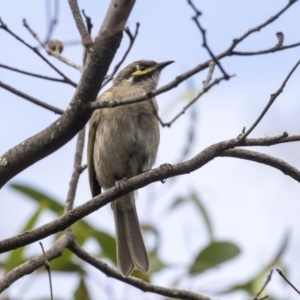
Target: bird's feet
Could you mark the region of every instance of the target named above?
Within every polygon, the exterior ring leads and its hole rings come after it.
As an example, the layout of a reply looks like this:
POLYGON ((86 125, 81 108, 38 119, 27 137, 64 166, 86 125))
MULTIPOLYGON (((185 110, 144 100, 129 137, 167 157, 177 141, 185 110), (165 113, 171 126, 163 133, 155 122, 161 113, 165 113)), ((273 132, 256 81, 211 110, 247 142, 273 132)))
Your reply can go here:
MULTIPOLYGON (((167 170, 168 171, 167 176, 168 174, 168 177, 172 175, 173 167, 171 164, 166 163, 161 165, 160 164, 160 168, 164 170, 167 170)), ((166 181, 165 177, 164 179, 161 180, 162 183, 165 183, 166 181)))
POLYGON ((115 187, 121 190, 125 189, 124 188, 123 183, 121 182, 126 182, 128 180, 125 176, 123 179, 119 181, 115 181, 115 187))

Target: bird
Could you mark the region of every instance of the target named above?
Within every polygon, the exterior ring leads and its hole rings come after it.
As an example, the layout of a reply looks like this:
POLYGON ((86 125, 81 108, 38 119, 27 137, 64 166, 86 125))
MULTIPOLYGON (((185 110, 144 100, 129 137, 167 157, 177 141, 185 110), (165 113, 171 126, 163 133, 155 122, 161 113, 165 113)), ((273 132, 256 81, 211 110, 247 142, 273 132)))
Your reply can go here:
MULTIPOLYGON (((106 190, 117 185, 124 179, 128 179, 147 171, 151 169, 156 159, 160 138, 159 121, 157 117, 158 107, 155 96, 145 101, 119 106, 96 109, 93 113, 90 120, 88 140, 88 156, 87 160, 89 181, 92 195, 94 197, 101 193, 102 188, 106 190)), ((135 192, 131 192, 111 202, 115 223, 117 250, 117 261, 120 272, 123 277, 128 277, 134 269, 146 274, 149 270, 149 260, 142 236, 135 204, 135 192)), ((111 87, 97 98, 96 102, 120 101, 147 94, 156 89, 161 71, 175 61, 167 61, 160 63, 149 60, 139 60, 130 64, 120 71, 115 78, 111 87)))

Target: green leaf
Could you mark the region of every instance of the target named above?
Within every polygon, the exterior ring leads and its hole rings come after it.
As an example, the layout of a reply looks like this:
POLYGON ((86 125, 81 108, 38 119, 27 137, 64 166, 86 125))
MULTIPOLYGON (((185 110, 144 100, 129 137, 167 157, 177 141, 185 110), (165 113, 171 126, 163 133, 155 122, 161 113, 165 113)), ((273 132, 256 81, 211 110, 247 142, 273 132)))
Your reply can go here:
POLYGON ((195 192, 192 192, 190 196, 190 198, 193 202, 202 216, 207 229, 208 234, 211 242, 212 240, 213 242, 213 231, 211 222, 207 212, 201 200, 195 192))
POLYGON ((213 230, 211 222, 208 214, 205 207, 196 192, 191 192, 191 194, 190 195, 186 197, 182 197, 182 196, 176 198, 169 208, 171 210, 179 206, 188 202, 192 202, 196 207, 198 211, 201 215, 204 221, 205 225, 206 226, 208 235, 209 235, 210 241, 213 241, 213 230))
POLYGON ((85 274, 85 272, 81 267, 81 266, 73 262, 72 257, 72 252, 68 251, 69 250, 64 250, 62 255, 58 257, 50 262, 49 262, 51 270, 51 271, 68 272, 78 273, 79 275, 84 274, 85 274))
POLYGON ((81 277, 80 281, 78 286, 74 292, 74 296, 73 299, 76 300, 90 300, 91 298, 88 291, 85 281, 83 277, 81 277))
MULTIPOLYGON (((24 251, 25 247, 21 247, 17 249, 10 252, 6 261, 5 266, 6 271, 9 271, 21 264, 26 260, 23 256, 24 251)), ((41 204, 37 209, 31 217, 27 222, 23 228, 22 232, 24 232, 28 231, 32 229, 36 223, 36 222, 44 208, 41 204)))
POLYGON ((63 205, 57 200, 42 192, 34 188, 27 185, 19 184, 11 184, 10 187, 28 197, 32 200, 35 200, 40 206, 42 205, 53 211, 55 213, 60 216, 63 213, 64 209, 63 205))
POLYGON ((166 265, 160 258, 157 252, 158 251, 152 251, 149 255, 150 270, 149 275, 151 275, 158 272, 164 268, 166 267, 166 265))
POLYGON ((98 231, 95 230, 93 234, 93 238, 95 238, 101 246, 102 250, 101 256, 109 258, 116 266, 117 264, 117 260, 116 245, 116 241, 114 237, 103 231, 97 230, 98 231))
MULTIPOLYGON (((84 220, 80 220, 72 225, 72 230, 76 236, 76 240, 81 246, 85 243, 87 239, 92 238, 96 239, 102 250, 101 256, 109 259, 116 265, 117 262, 116 257, 116 245, 115 238, 105 232, 96 229, 84 220)), ((64 208, 62 204, 58 200, 53 198, 46 194, 34 188, 27 185, 19 184, 12 184, 11 187, 15 190, 25 195, 39 204, 39 206, 45 208, 49 209, 59 216, 63 214, 64 208)), ((57 237, 61 235, 61 232, 56 234, 57 237)))
POLYGON ((269 263, 268 263, 263 267, 249 280, 243 283, 235 285, 229 288, 224 290, 218 291, 219 294, 224 294, 234 292, 240 290, 246 291, 250 296, 253 296, 257 294, 257 293, 263 285, 271 269, 279 264, 281 264, 280 260, 286 249, 289 241, 289 233, 286 233, 277 251, 269 263))
POLYGON ((211 243, 199 253, 194 262, 190 268, 189 273, 193 274, 196 273, 200 273, 217 266, 236 257, 240 253, 240 249, 234 244, 229 242, 221 241, 223 242, 213 242, 211 243))

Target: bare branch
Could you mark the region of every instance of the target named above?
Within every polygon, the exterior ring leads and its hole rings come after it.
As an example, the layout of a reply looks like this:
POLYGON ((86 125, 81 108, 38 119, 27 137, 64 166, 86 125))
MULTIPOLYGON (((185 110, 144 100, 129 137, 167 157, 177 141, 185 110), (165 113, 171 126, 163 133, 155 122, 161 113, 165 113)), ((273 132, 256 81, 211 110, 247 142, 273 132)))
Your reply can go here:
MULTIPOLYGON (((49 47, 41 40, 37 34, 28 24, 26 20, 27 19, 23 19, 23 24, 24 26, 31 34, 37 41, 40 45, 41 47, 45 49, 48 54, 53 56, 59 60, 72 67, 79 70, 80 71, 82 71, 82 67, 76 64, 68 59, 64 57, 57 51, 53 50, 49 47)), ((50 47, 50 44, 49 45, 50 47)))
POLYGON ((53 112, 56 114, 63 114, 63 110, 60 109, 43 102, 35 98, 20 91, 11 86, 8 85, 0 81, 0 87, 1 87, 11 92, 16 95, 21 97, 37 105, 53 112))
POLYGON ((2 64, 0 64, 0 67, 6 69, 19 73, 34 77, 51 81, 66 83, 67 83, 65 79, 61 79, 47 76, 39 74, 29 72, 15 68, 2 64))
POLYGON ((79 179, 79 177, 82 172, 83 171, 81 166, 83 153, 85 134, 85 128, 83 128, 78 134, 76 148, 75 154, 73 171, 70 183, 67 197, 65 205, 65 212, 69 211, 73 208, 73 204, 75 199, 76 191, 79 179))
POLYGON ((81 247, 74 242, 67 247, 76 255, 80 258, 96 268, 105 274, 109 277, 111 277, 135 287, 145 292, 150 292, 168 297, 169 298, 173 298, 185 300, 211 300, 211 298, 184 290, 173 289, 169 289, 159 286, 153 285, 136 278, 132 277, 125 278, 118 272, 111 268, 105 263, 98 260, 92 256, 81 247))
POLYGON ((58 69, 48 60, 39 52, 37 48, 33 47, 27 43, 22 39, 14 33, 8 28, 6 24, 5 25, 0 17, 0 29, 3 29, 15 38, 20 42, 30 49, 35 53, 45 62, 54 70, 60 75, 63 77, 66 82, 67 83, 75 87, 77 87, 77 84, 70 79, 65 75, 58 69))
POLYGON ((269 283, 271 281, 272 277, 273 270, 271 270, 267 277, 265 282, 260 290, 257 294, 253 299, 254 300, 259 300, 259 297, 263 291, 264 291, 266 287, 269 283))
POLYGON ((292 284, 282 272, 280 269, 276 269, 276 270, 279 274, 292 288, 300 295, 300 291, 292 284))
POLYGON ((254 129, 262 119, 269 109, 274 102, 277 98, 283 91, 286 84, 292 75, 299 65, 300 64, 300 60, 298 60, 297 63, 296 63, 288 74, 279 88, 273 95, 272 93, 268 103, 258 118, 253 124, 240 138, 243 139, 247 137, 254 129))
POLYGON ((89 34, 91 34, 91 32, 93 25, 90 17, 86 15, 84 9, 82 9, 82 13, 85 19, 85 21, 87 28, 89 34))
POLYGON ((244 34, 241 37, 237 38, 234 39, 230 48, 231 50, 229 51, 232 51, 238 44, 244 40, 253 33, 256 32, 260 31, 260 30, 273 22, 277 19, 286 11, 295 3, 298 1, 296 0, 289 0, 287 4, 278 12, 267 20, 259 25, 251 29, 250 29, 244 34))
POLYGON ((78 6, 77 0, 68 0, 70 8, 72 12, 74 20, 76 24, 78 30, 81 36, 83 46, 88 47, 92 46, 93 44, 93 42, 91 37, 89 33, 84 24, 84 22, 81 15, 80 10, 78 6))
POLYGON ((204 82, 203 80, 203 87, 206 88, 207 88, 212 78, 213 72, 214 72, 215 64, 212 60, 209 66, 209 70, 206 78, 204 82))
POLYGON ((278 43, 274 46, 277 48, 281 48, 283 45, 284 38, 284 34, 281 32, 277 32, 276 34, 278 41, 278 43))
POLYGON ((232 51, 232 55, 241 56, 252 56, 256 55, 267 54, 276 52, 281 51, 288 49, 293 48, 300 46, 300 42, 299 42, 297 43, 296 43, 280 47, 278 47, 276 46, 269 49, 257 51, 246 52, 238 51, 232 51))
POLYGON ((120 67, 123 63, 128 55, 135 41, 138 34, 138 30, 140 25, 139 23, 136 23, 136 29, 134 35, 132 35, 129 28, 127 26, 124 30, 128 36, 130 41, 129 45, 122 58, 119 63, 115 66, 113 72, 105 78, 105 79, 102 85, 102 88, 113 79, 114 75, 116 74, 120 67))
MULTIPOLYGON (((215 85, 220 83, 223 80, 228 80, 228 78, 224 76, 217 78, 212 82, 206 86, 203 87, 203 88, 194 99, 193 99, 185 106, 183 108, 172 120, 167 123, 163 123, 161 120, 161 125, 164 126, 170 127, 180 116, 184 114, 189 107, 190 107, 201 97, 209 90, 215 85)), ((231 78, 232 76, 228 77, 231 78)))
POLYGON ((92 112, 88 104, 96 99, 102 83, 111 62, 119 46, 122 36, 123 28, 121 25, 126 23, 132 8, 134 4, 134 0, 122 1, 124 0, 114 0, 111 3, 103 24, 98 34, 92 50, 88 52, 90 57, 85 67, 79 84, 72 100, 68 108, 58 120, 42 131, 11 149, 1 156, 5 163, 0 165, 0 188, 11 178, 32 164, 52 153, 61 147, 74 137, 83 127, 89 119, 92 112))
POLYGON ((206 31, 202 26, 200 23, 199 18, 201 15, 201 13, 196 7, 191 0, 188 0, 188 4, 191 6, 195 13, 195 16, 193 17, 192 18, 200 31, 202 36, 203 44, 202 46, 207 50, 214 63, 217 65, 227 81, 230 77, 222 66, 221 64, 210 48, 207 42, 206 35, 206 31))
MULTIPOLYGON (((45 256, 42 254, 25 262, 8 273, 0 279, 0 293, 6 289, 13 283, 22 277, 26 275, 31 273, 40 267, 44 265, 45 261, 45 256)), ((54 244, 52 248, 45 252, 46 258, 50 261, 62 255, 63 250, 69 246, 74 238, 74 236, 69 232, 64 233, 54 244)))
MULTIPOLYGON (((253 145, 258 146, 267 146, 271 144, 277 144, 285 142, 300 141, 300 136, 290 137, 277 136, 264 139, 251 139, 249 143, 247 139, 244 142, 236 138, 214 144, 208 147, 191 159, 187 161, 166 167, 163 165, 160 167, 141 174, 122 182, 122 189, 115 187, 108 190, 94 198, 66 213, 57 219, 31 231, 0 241, 0 253, 6 252, 31 243, 67 228, 77 221, 88 215, 114 200, 130 192, 143 187, 151 183, 164 180, 171 177, 190 173, 202 167, 215 158, 221 156, 227 150, 232 149, 238 146, 249 146, 253 145), (259 145, 258 141, 262 142, 259 145)), ((285 174, 300 182, 300 178, 287 173, 285 174)), ((3 158, 0 157, 0 163, 3 158)))
POLYGON ((50 294, 51 300, 53 300, 53 292, 51 276, 51 271, 49 262, 46 254, 42 243, 40 241, 39 243, 42 249, 44 256, 45 261, 44 264, 46 270, 48 274, 50 290, 50 294))
MULTIPOLYGON (((50 13, 51 6, 50 8, 49 6, 47 10, 48 14, 48 23, 49 21, 48 31, 45 40, 44 44, 46 44, 47 45, 51 38, 56 25, 57 25, 57 23, 59 12, 59 0, 54 0, 54 14, 53 18, 51 18, 50 13)), ((46 3, 51 3, 48 1, 46 1, 46 3)))

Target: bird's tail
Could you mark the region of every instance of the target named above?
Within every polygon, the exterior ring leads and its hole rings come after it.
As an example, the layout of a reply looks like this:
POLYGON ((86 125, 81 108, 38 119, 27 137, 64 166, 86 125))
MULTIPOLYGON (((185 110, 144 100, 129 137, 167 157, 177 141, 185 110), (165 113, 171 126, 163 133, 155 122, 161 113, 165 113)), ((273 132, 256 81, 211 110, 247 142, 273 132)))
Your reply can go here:
POLYGON ((134 268, 144 273, 147 273, 149 269, 149 262, 145 246, 143 240, 140 228, 134 200, 134 193, 132 192, 113 202, 112 207, 114 214, 116 233, 118 266, 123 277, 128 277, 134 268))

